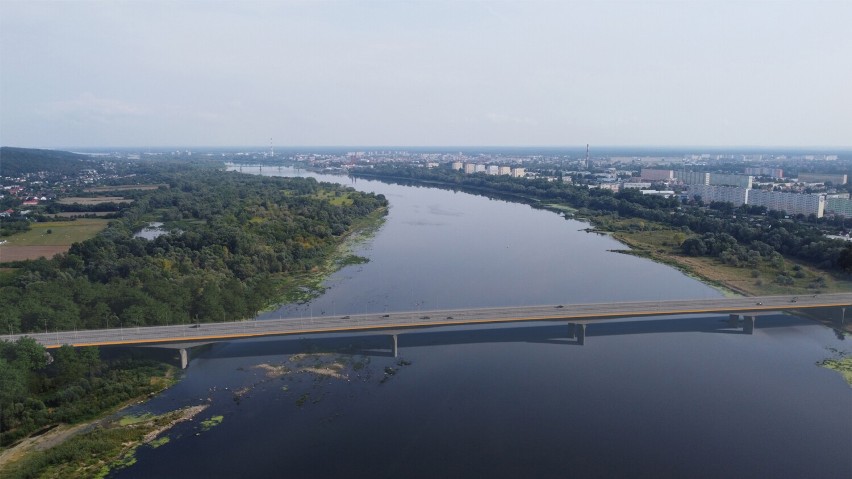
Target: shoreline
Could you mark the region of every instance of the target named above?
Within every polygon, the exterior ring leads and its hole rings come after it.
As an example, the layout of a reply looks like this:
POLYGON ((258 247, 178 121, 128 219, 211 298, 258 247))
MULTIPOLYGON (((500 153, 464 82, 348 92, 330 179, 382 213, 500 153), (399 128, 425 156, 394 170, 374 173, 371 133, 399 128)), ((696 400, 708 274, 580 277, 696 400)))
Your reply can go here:
MULTIPOLYGON (((783 287, 774 285, 771 280, 766 280, 744 276, 749 268, 735 268, 724 265, 715 258, 702 256, 688 257, 678 253, 669 245, 662 244, 666 249, 661 252, 660 245, 639 241, 640 232, 621 231, 610 227, 608 223, 609 215, 595 215, 584 211, 582 219, 576 216, 579 210, 567 204, 551 202, 490 188, 455 184, 440 181, 390 176, 373 175, 360 172, 354 176, 381 181, 386 178, 391 181, 416 183, 466 191, 492 193, 501 197, 514 198, 535 208, 545 209, 573 220, 587 223, 590 227, 586 231, 601 234, 607 234, 617 241, 626 246, 627 250, 611 250, 616 253, 633 255, 675 268, 680 272, 728 295, 746 296, 786 294, 813 294, 807 287, 800 284, 794 287, 783 287)), ((786 266, 803 268, 811 277, 823 276, 828 278, 828 285, 819 289, 824 292, 841 291, 849 291, 852 287, 852 281, 840 278, 830 273, 784 258, 786 266)), ((676 234, 676 230, 662 226, 649 232, 676 234)), ((626 223, 637 222, 651 223, 643 220, 619 217, 615 220, 626 223)))
POLYGON ((357 257, 351 253, 354 246, 368 239, 378 231, 384 223, 389 207, 383 207, 356 222, 351 229, 341 236, 339 242, 331 247, 328 256, 322 263, 311 271, 295 275, 283 276, 277 279, 279 293, 267 306, 256 315, 244 320, 255 320, 259 314, 274 311, 283 306, 290 304, 303 304, 309 302, 324 293, 325 289, 322 285, 330 276, 346 266, 367 262, 370 259, 357 257))

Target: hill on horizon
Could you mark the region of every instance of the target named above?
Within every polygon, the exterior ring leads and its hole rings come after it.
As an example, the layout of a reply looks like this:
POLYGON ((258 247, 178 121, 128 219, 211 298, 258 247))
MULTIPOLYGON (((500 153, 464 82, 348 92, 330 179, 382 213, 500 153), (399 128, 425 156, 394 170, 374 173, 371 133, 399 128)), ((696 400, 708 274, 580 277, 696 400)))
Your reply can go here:
POLYGON ((65 174, 75 174, 82 170, 90 168, 94 165, 95 160, 88 156, 65 151, 11 147, 0 147, 0 176, 16 177, 23 174, 34 173, 41 171, 47 171, 65 174))

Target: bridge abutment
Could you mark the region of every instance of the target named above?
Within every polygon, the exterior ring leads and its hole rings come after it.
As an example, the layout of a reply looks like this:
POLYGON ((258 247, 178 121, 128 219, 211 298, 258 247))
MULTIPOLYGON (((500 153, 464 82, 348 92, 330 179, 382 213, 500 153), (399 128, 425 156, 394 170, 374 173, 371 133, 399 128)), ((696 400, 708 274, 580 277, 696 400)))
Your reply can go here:
POLYGON ((398 336, 395 334, 391 336, 392 342, 392 348, 391 352, 392 352, 394 358, 398 358, 398 336))
POLYGON ((188 352, 186 348, 181 348, 179 351, 181 369, 186 369, 188 365, 188 352))

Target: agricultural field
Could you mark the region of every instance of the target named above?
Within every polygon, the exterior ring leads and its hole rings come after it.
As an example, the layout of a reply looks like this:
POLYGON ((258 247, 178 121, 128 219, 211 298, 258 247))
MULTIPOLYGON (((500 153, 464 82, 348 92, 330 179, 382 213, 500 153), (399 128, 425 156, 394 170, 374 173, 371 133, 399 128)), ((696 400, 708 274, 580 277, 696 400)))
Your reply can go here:
POLYGON ((57 203, 68 205, 74 204, 87 205, 95 205, 105 203, 131 203, 133 200, 121 197, 107 196, 102 196, 100 197, 68 197, 59 199, 57 203))
POLYGON ((111 214, 115 214, 115 211, 87 211, 83 212, 62 212, 53 214, 54 217, 64 218, 83 217, 89 215, 100 217, 106 216, 111 214))
POLYGON ((95 193, 111 191, 144 191, 155 190, 161 187, 168 187, 168 184, 157 184, 153 185, 125 185, 103 186, 91 187, 84 190, 84 192, 91 193, 95 193))
POLYGON ((56 254, 66 252, 73 243, 80 242, 93 237, 107 226, 109 220, 94 218, 84 218, 73 221, 38 223, 31 224, 31 230, 4 238, 4 242, 0 247, 0 262, 17 261, 42 257, 51 257, 56 254))

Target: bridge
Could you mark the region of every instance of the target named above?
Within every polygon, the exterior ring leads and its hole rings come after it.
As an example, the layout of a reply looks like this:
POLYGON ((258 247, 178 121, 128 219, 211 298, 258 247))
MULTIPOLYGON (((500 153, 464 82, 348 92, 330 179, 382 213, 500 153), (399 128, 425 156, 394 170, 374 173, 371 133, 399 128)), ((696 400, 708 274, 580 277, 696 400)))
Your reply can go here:
MULTIPOLYGON (((48 348, 56 348, 61 346, 158 345, 180 349, 182 365, 187 366, 187 347, 218 341, 268 336, 367 331, 384 331, 391 335, 394 356, 397 350, 397 333, 404 330, 442 326, 539 321, 557 321, 569 323, 565 335, 583 344, 587 323, 616 318, 697 314, 728 314, 732 324, 738 324, 740 316, 744 316, 743 329, 749 333, 753 331, 757 316, 770 313, 814 310, 818 308, 833 308, 838 311, 840 324, 845 324, 846 308, 852 306, 852 293, 772 296, 582 304, 562 304, 554 305, 373 313, 338 316, 319 316, 266 320, 102 329, 98 330, 63 331, 26 334, 48 348)), ((12 341, 24 335, 9 334, 2 337, 12 341)))

